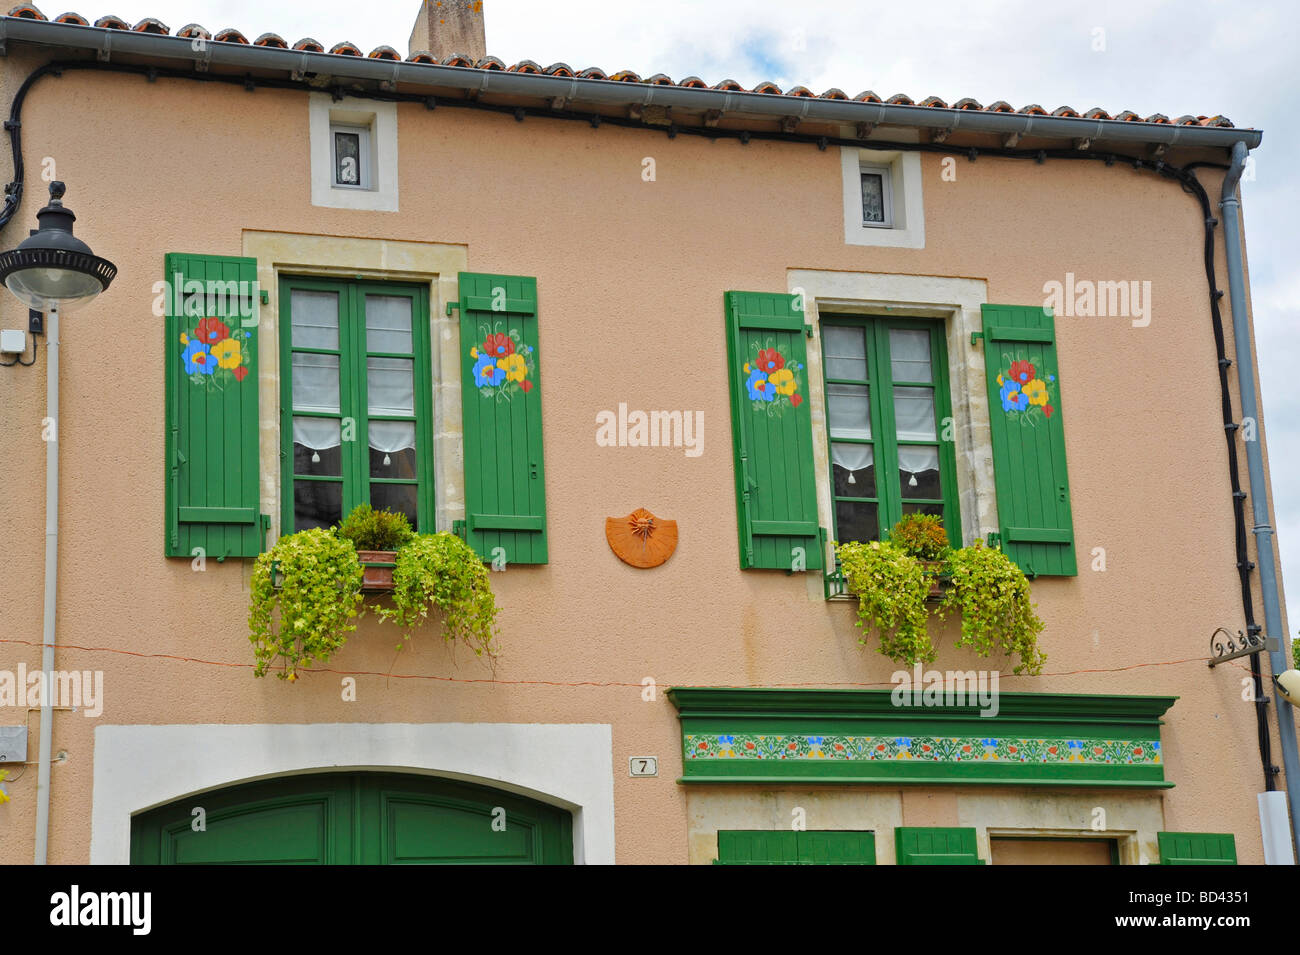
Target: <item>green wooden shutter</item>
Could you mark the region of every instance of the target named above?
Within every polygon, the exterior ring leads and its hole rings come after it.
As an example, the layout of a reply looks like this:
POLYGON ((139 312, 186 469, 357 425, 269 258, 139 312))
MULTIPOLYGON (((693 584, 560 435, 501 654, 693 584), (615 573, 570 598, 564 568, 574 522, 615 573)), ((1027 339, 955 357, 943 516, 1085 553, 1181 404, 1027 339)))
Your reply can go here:
POLYGON ((900 827, 895 829, 897 865, 982 865, 985 861, 978 858, 976 843, 976 833, 974 828, 938 828, 900 827))
MULTIPOLYGON (((726 324, 741 568, 820 569, 825 565, 820 545, 814 473, 804 317, 792 295, 733 291, 726 293, 726 324), (750 380, 761 351, 776 350, 796 387, 793 395, 775 394, 774 400, 752 399, 750 380)), ((759 393, 770 394, 770 382, 759 393)))
POLYGON ((503 557, 507 564, 543 564, 548 561, 545 522, 545 488, 537 314, 536 278, 461 272, 459 276, 466 510, 465 539, 485 561, 503 557), (514 351, 526 364, 526 376, 522 381, 512 380, 507 373, 494 385, 495 372, 481 380, 474 374, 488 336, 505 335, 514 351))
POLYGON ((167 291, 165 327, 165 445, 166 467, 165 504, 165 552, 166 556, 253 557, 263 550, 267 523, 259 508, 258 328, 257 268, 255 259, 173 253, 165 256, 167 291), (206 333, 206 345, 218 347, 228 364, 235 361, 234 347, 210 340, 222 336, 238 345, 238 365, 222 369, 211 347, 201 351, 195 343, 206 333), (216 366, 211 374, 202 370, 216 366))
POLYGON ((1162 865, 1237 865, 1234 835, 1228 834, 1157 832, 1158 844, 1162 865))
POLYGON ((869 831, 748 831, 720 830, 718 834, 718 857, 715 864, 728 865, 817 864, 875 864, 875 835, 869 831))
MULTIPOLYGON (((993 457, 1002 549, 1028 575, 1077 575, 1071 511, 1053 317, 1050 310, 1037 306, 983 305, 983 331, 993 457), (1009 393, 1005 384, 1012 381, 1012 365, 1017 362, 1032 366, 1032 393, 1009 393)), ((1023 364, 1016 371, 1028 371, 1023 364)))

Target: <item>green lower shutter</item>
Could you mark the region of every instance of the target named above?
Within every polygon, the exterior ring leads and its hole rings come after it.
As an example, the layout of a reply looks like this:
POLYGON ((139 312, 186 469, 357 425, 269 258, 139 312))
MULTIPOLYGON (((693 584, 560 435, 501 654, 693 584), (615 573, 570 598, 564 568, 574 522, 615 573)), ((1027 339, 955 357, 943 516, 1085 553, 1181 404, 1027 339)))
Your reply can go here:
POLYGON ((718 857, 715 864, 730 865, 814 864, 844 864, 875 865, 875 834, 869 831, 748 831, 720 830, 718 834, 718 857))
POLYGON ((990 411, 992 448, 1002 548, 1027 575, 1077 575, 1076 562, 1053 317, 1050 310, 1037 306, 983 305, 983 336, 990 411))
POLYGON ((897 865, 982 865, 985 861, 978 858, 976 843, 976 832, 974 828, 938 828, 900 827, 895 829, 897 865))
POLYGON ((460 272, 460 343, 462 354, 462 399, 466 506, 465 539, 485 561, 503 560, 507 564, 545 564, 548 558, 545 519, 545 486, 538 343, 536 278, 460 272))
POLYGON ((1161 865, 1236 865, 1235 837, 1231 834, 1157 832, 1161 865))
POLYGON ((804 317, 792 295, 734 291, 726 293, 726 324, 741 568, 822 569, 814 473, 804 317))
POLYGON ((165 321, 165 552, 167 556, 224 558, 257 556, 264 548, 266 523, 259 509, 258 322, 257 268, 255 259, 173 253, 165 257, 166 300, 165 321))

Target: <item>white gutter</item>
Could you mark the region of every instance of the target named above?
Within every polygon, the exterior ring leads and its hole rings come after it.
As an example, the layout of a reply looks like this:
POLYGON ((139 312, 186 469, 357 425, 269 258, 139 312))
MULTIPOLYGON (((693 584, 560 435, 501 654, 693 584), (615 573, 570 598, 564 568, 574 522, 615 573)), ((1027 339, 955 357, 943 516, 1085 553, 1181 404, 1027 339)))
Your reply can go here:
POLYGON ((57 305, 47 309, 46 323, 47 385, 47 416, 51 425, 46 455, 46 535, 42 667, 44 687, 41 697, 40 733, 38 763, 36 836, 34 864, 43 866, 47 861, 49 833, 53 703, 53 678, 55 659, 57 588, 58 578, 59 402, 59 318, 57 305))
POLYGON ((992 134, 1054 138, 1112 144, 1140 144, 1229 149, 1239 141, 1254 149, 1263 140, 1260 130, 1091 119, 886 104, 692 88, 457 67, 288 50, 226 42, 196 41, 180 37, 5 17, 0 19, 0 52, 7 40, 92 52, 105 61, 119 54, 168 61, 168 67, 191 66, 202 72, 216 65, 236 70, 282 70, 292 73, 312 73, 337 79, 552 99, 557 97, 589 106, 662 106, 773 119, 795 116, 805 120, 852 125, 861 123, 992 134))

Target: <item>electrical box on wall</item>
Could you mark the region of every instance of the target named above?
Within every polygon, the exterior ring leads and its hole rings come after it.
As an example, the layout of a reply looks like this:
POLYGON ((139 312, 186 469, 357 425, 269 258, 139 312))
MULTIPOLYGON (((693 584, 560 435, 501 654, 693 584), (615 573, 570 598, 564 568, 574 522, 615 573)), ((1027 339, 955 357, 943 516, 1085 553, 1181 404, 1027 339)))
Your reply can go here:
POLYGON ((26 334, 20 329, 2 329, 0 333, 0 353, 9 354, 19 354, 26 351, 26 334))
POLYGON ((9 763, 24 763, 27 758, 27 746, 28 730, 26 726, 0 726, 0 764, 9 763))

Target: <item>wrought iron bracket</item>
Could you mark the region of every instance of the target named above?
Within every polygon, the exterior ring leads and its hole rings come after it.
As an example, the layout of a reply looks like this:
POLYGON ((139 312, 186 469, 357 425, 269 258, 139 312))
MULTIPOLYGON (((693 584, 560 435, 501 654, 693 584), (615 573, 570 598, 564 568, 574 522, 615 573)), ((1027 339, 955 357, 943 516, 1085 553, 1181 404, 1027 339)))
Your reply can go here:
POLYGON ((1238 629, 1236 638, 1225 628, 1219 627, 1211 634, 1210 641, 1211 659, 1207 662, 1210 668, 1237 658, 1258 654, 1266 649, 1266 641, 1258 636, 1259 627, 1252 627, 1248 634, 1238 629), (1222 633, 1227 642, 1217 637, 1222 633))

